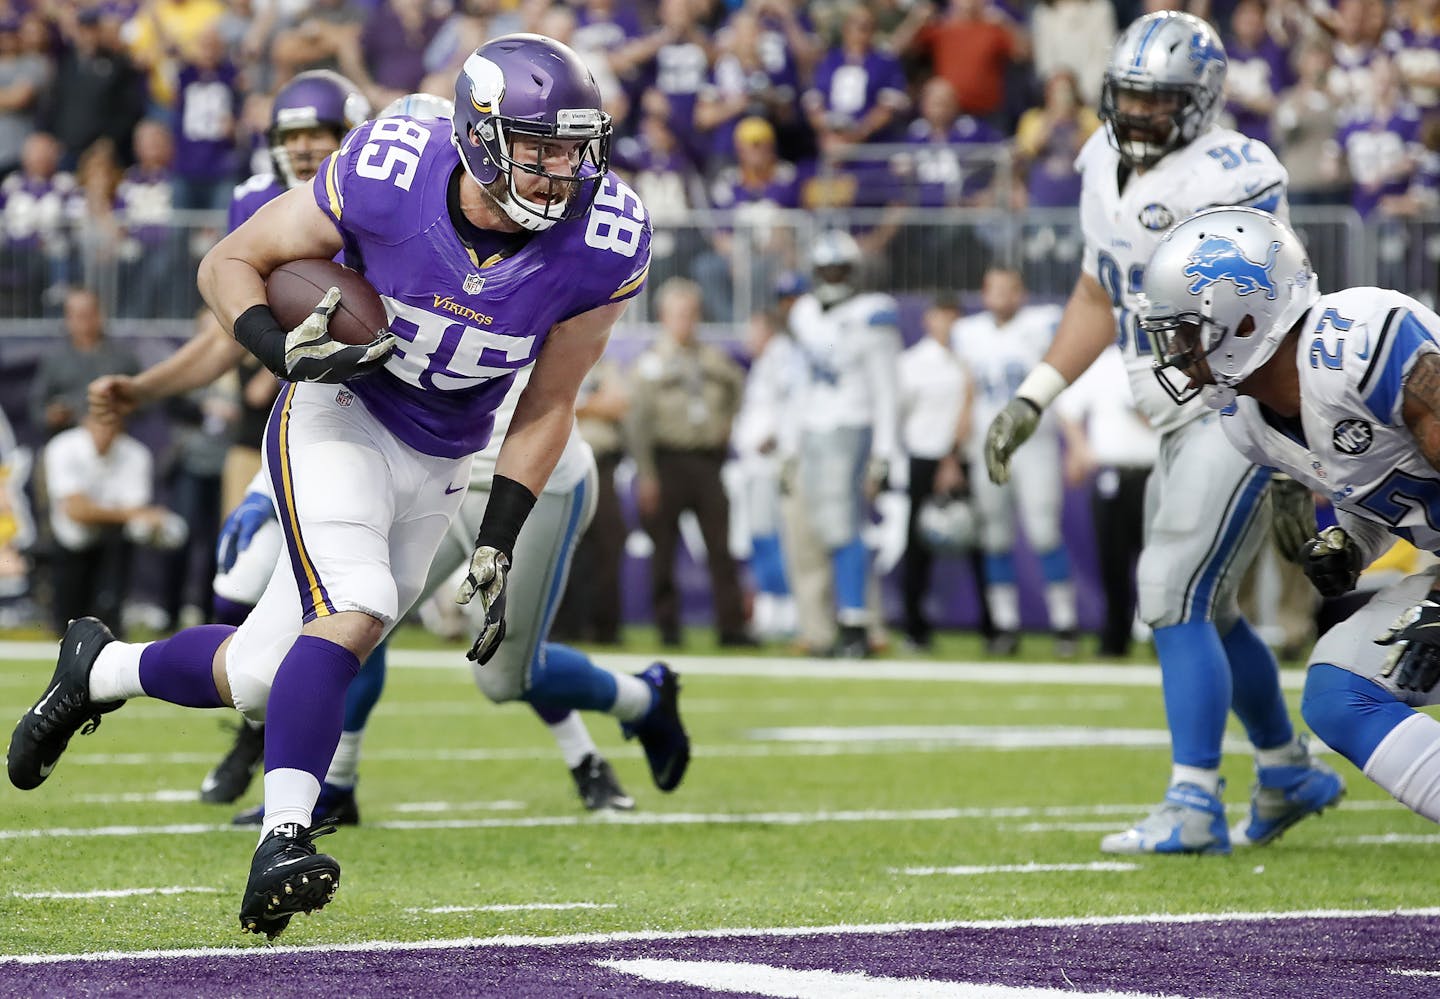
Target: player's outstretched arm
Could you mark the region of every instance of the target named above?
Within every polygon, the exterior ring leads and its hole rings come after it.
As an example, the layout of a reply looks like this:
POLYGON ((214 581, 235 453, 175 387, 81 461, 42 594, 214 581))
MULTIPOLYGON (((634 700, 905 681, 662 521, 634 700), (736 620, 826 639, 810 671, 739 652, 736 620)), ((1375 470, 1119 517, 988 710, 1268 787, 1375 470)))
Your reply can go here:
POLYGON ((1424 458, 1433 467, 1440 471, 1440 355, 1425 352, 1415 362, 1405 380, 1403 387, 1403 418, 1424 458))
POLYGON ((91 382, 88 391, 90 409, 103 419, 125 416, 137 408, 159 400, 183 394, 210 384, 238 364, 245 354, 244 348, 225 332, 211 313, 207 312, 201 322, 201 329, 176 352, 136 375, 106 375, 91 382))

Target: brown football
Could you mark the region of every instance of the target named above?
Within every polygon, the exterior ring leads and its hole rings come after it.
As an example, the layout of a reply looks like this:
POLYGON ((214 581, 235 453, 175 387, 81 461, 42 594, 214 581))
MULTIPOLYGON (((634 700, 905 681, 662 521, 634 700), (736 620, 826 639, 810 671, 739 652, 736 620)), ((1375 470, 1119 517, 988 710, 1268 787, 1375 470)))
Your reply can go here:
POLYGON ((315 308, 330 287, 337 287, 341 295, 340 301, 329 321, 329 334, 336 341, 354 345, 369 343, 388 326, 386 311, 379 295, 362 275, 331 260, 319 259, 303 259, 283 264, 272 271, 266 282, 268 305, 282 328, 289 330, 299 325, 315 308))

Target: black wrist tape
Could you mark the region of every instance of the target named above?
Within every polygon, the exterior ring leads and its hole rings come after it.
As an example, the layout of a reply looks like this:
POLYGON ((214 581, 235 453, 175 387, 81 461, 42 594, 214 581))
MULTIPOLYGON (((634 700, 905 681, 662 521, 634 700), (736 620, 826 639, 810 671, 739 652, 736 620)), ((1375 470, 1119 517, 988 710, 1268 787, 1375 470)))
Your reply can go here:
POLYGON ((491 546, 512 559, 515 543, 529 513, 537 501, 537 497, 518 481, 496 474, 492 481, 487 505, 476 540, 476 547, 491 546))
POLYGON ((249 308, 236 319, 234 326, 234 335, 237 341, 255 356, 268 369, 278 377, 289 379, 285 363, 286 331, 281 328, 273 313, 266 304, 258 304, 249 308))

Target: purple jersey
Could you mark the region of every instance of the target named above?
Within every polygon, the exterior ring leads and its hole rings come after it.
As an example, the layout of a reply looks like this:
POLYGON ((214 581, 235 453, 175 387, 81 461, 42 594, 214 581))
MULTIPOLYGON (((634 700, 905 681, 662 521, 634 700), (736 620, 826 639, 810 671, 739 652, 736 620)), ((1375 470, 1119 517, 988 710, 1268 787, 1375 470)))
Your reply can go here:
MULTIPOLYGON (((770 179, 762 184, 746 187, 738 166, 731 166, 721 171, 712 185, 711 199, 716 209, 733 210, 733 218, 738 223, 751 226, 767 225, 773 223, 777 210, 798 208, 800 186, 796 168, 791 163, 780 161, 777 165, 770 179)), ((720 231, 730 231, 731 226, 719 226, 720 231)))
POLYGON ((172 170, 145 170, 137 165, 126 170, 115 193, 115 208, 124 223, 129 236, 144 245, 163 245, 170 239, 174 225, 173 183, 174 177, 172 170))
POLYGON ((607 173, 588 213, 521 240, 481 231, 479 237, 502 246, 501 253, 478 238, 467 244, 451 219, 450 198, 461 169, 450 122, 391 117, 361 124, 325 162, 312 184, 313 196, 344 238, 346 262, 361 271, 384 299, 391 331, 401 341, 381 370, 347 386, 404 443, 427 455, 455 458, 481 451, 490 439, 494 411, 511 386, 515 372, 533 363, 553 325, 636 294, 644 284, 649 267, 651 228, 643 203, 612 173, 607 173))
POLYGON ((270 173, 260 173, 251 177, 244 183, 236 187, 232 196, 228 218, 228 231, 232 232, 251 217, 265 204, 284 193, 285 187, 270 173))
MULTIPOLYGON (((1229 94, 1258 99, 1277 95, 1292 83, 1286 51, 1272 40, 1265 37, 1257 47, 1251 48, 1232 40, 1226 46, 1229 63, 1226 76, 1226 89, 1229 94)), ((1230 99, 1225 108, 1235 120, 1235 130, 1267 144, 1271 142, 1270 120, 1267 114, 1250 110, 1238 101, 1230 99)))
POLYGON ((226 63, 212 70, 204 70, 189 64, 182 67, 177 76, 177 96, 176 173, 188 179, 215 181, 232 177, 236 172, 235 121, 240 108, 234 66, 226 63))
POLYGON ((958 204, 984 190, 993 181, 995 160, 991 146, 1005 142, 1005 137, 993 127, 968 115, 960 115, 943 136, 937 134, 933 125, 923 118, 910 123, 904 140, 914 150, 897 156, 891 165, 905 202, 925 207, 936 207, 958 204))
POLYGON ((653 70, 653 86, 667 98, 670 111, 669 120, 670 128, 681 140, 693 157, 700 158, 705 152, 694 121, 696 104, 701 90, 708 81, 710 69, 709 56, 704 47, 692 42, 679 42, 662 46, 656 53, 653 70))
MULTIPOLYGON (((898 109, 908 105, 905 77, 900 62, 894 57, 875 50, 868 51, 860 61, 853 60, 841 49, 834 49, 825 56, 816 71, 813 88, 804 95, 808 105, 823 108, 829 127, 840 129, 848 128, 859 122, 871 110, 883 102, 898 109)), ((888 136, 883 129, 871 137, 872 141, 882 141, 888 136)))
MULTIPOLYGON (((1404 27, 1388 32, 1381 43, 1405 79, 1434 75, 1440 69, 1440 35, 1418 31, 1411 27, 1404 27)), ((1430 110, 1440 103, 1440 90, 1432 86, 1411 85, 1408 89, 1409 99, 1423 110, 1430 110)))
POLYGON ((576 11, 577 26, 572 35, 570 44, 580 52, 607 52, 617 48, 629 40, 640 37, 644 32, 636 13, 627 6, 619 6, 607 16, 598 16, 586 7, 582 7, 576 11))
POLYGON ((739 119, 747 114, 768 118, 768 107, 764 102, 770 100, 793 105, 799 93, 798 79, 793 67, 782 59, 777 70, 762 58, 762 66, 749 69, 732 55, 723 55, 716 62, 710 80, 701 91, 706 98, 720 101, 742 96, 750 98, 750 104, 738 115, 714 128, 708 142, 711 155, 722 161, 734 160, 734 131, 739 119))
POLYGON ((84 198, 72 174, 61 172, 46 180, 29 179, 21 171, 14 171, 0 185, 0 217, 3 221, 5 243, 12 247, 34 249, 53 248, 64 244, 64 228, 69 221, 83 214, 84 198))
POLYGON ((1420 118, 1414 107, 1402 106, 1388 117, 1376 118, 1368 115, 1356 119, 1337 133, 1337 141, 1344 152, 1352 180, 1352 205, 1362 217, 1369 218, 1385 195, 1402 195, 1407 191, 1417 155, 1421 150, 1418 141, 1420 118))

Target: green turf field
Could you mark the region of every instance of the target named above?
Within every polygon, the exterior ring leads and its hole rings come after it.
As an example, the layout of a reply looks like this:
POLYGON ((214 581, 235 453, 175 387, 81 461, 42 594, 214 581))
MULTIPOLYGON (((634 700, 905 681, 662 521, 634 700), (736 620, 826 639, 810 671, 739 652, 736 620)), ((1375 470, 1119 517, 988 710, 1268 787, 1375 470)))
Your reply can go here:
MULTIPOLYGON (((683 711, 696 748, 686 782, 671 796, 655 792, 637 748, 622 741, 612 720, 592 715, 590 729, 639 803, 635 814, 617 820, 585 814, 547 733, 523 706, 492 707, 476 693, 460 654, 406 631, 392 650, 389 683, 368 735, 359 795, 364 824, 320 841, 343 865, 343 885, 330 908, 294 921, 281 941, 290 944, 476 936, 1121 914, 1422 907, 1433 903, 1433 887, 1416 875, 1434 857, 1440 836, 1331 754, 1351 788, 1341 808, 1302 824, 1273 846, 1220 858, 1113 858, 1098 854, 1098 838, 1140 816, 1161 794, 1169 767, 1156 669, 1147 665, 950 664, 975 647, 953 641, 932 659, 843 663, 710 655, 679 657, 683 711)), ((199 712, 140 700, 107 717, 97 734, 77 738, 47 785, 30 793, 0 787, 0 955, 260 944, 238 930, 236 914, 255 834, 223 827, 233 810, 192 800, 203 773, 228 745, 230 712, 199 712)), ((53 665, 35 645, 0 645, 0 714, 8 725, 41 691, 53 665)), ((1226 756, 1227 801, 1237 819, 1248 796, 1250 760, 1239 751, 1226 756)), ((646 658, 632 654, 607 661, 638 670, 646 658)), ((1300 672, 1288 670, 1293 706, 1300 672)))

